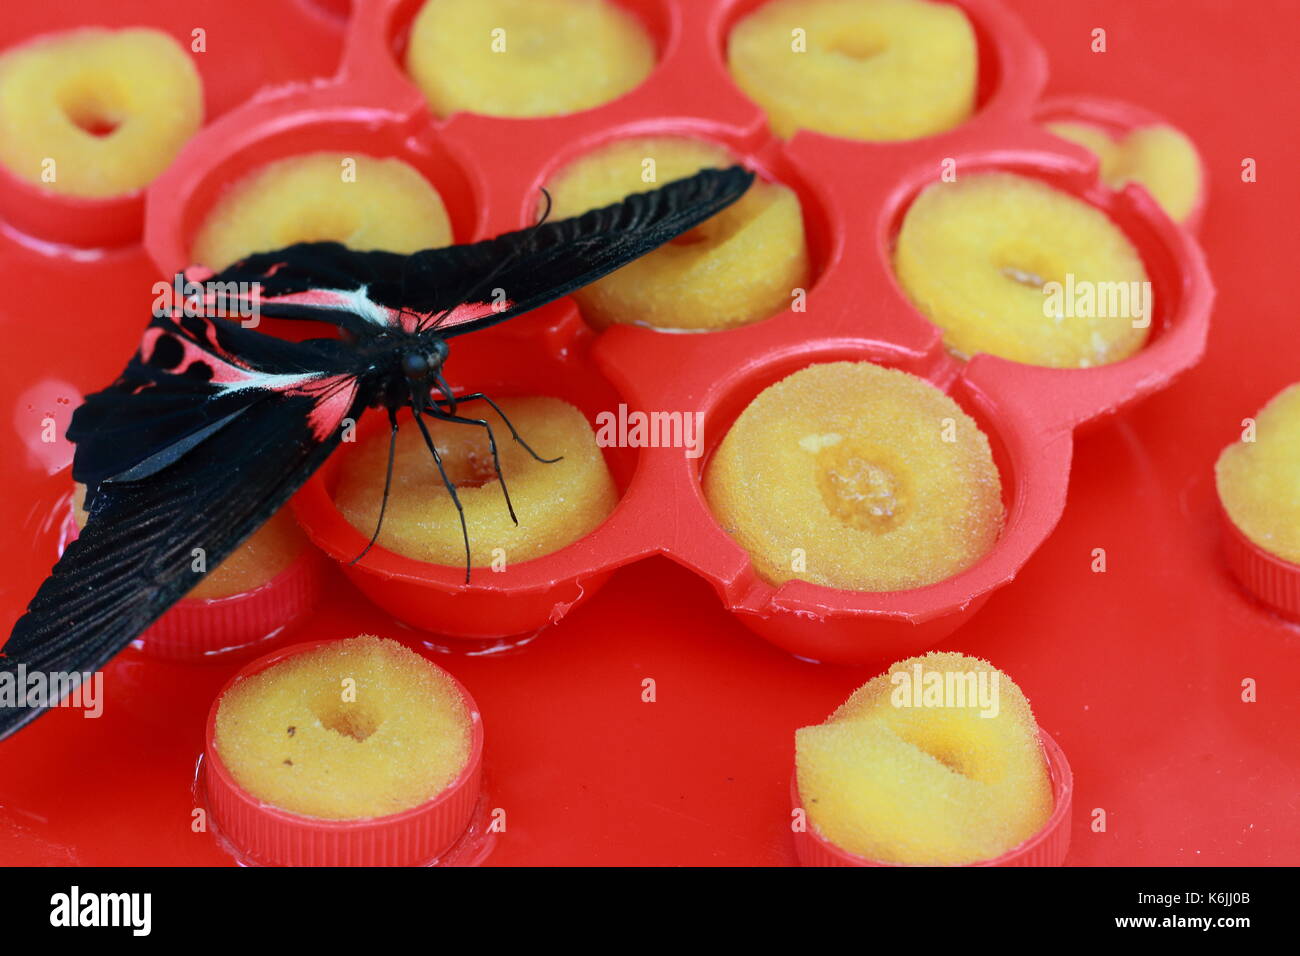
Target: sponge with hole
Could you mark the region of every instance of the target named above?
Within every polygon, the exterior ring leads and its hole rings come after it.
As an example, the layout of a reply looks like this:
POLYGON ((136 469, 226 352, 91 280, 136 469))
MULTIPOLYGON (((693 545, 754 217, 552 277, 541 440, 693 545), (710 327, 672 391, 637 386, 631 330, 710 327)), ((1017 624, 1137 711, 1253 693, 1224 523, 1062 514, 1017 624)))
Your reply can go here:
POLYGON ((187 51, 168 34, 149 28, 119 29, 86 28, 45 35, 0 54, 0 162, 17 176, 57 193, 98 198, 128 194, 157 178, 199 127, 203 116, 203 92, 200 77, 187 51))
POLYGON ((1123 231, 1098 208, 1039 180, 1009 173, 991 172, 962 175, 954 182, 937 182, 926 188, 908 208, 895 243, 894 266, 901 285, 917 308, 943 330, 947 347, 964 358, 982 352, 1036 365, 1074 368, 1100 365, 1128 358, 1147 342, 1155 299, 1140 255, 1123 231))
POLYGON ((234 684, 218 704, 214 745, 222 761, 242 789, 267 804, 304 816, 329 819, 371 818, 396 813, 426 802, 447 787, 467 765, 472 722, 463 698, 448 675, 429 661, 395 641, 363 635, 295 655, 234 684))

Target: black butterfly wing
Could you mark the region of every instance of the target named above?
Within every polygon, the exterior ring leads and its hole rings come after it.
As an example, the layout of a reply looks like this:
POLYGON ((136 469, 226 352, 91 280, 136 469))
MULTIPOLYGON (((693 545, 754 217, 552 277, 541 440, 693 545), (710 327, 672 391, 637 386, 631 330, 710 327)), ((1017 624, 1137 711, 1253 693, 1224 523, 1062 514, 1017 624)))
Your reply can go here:
MULTIPOLYGON (((335 341, 282 342, 221 320, 161 317, 151 322, 140 350, 114 385, 90 396, 74 415, 68 436, 76 443, 73 476, 87 485, 88 522, 75 541, 71 542, 3 647, 0 670, 76 674, 97 670, 193 587, 203 575, 193 572, 194 549, 202 547, 208 570, 216 566, 293 494, 340 442, 343 419, 361 414, 366 396, 349 354, 335 341)), ((0 739, 38 715, 38 708, 0 706, 0 739)))
POLYGON ((191 277, 218 283, 258 285, 257 306, 269 317, 320 319, 360 334, 389 326, 409 331, 436 326, 446 338, 481 329, 546 304, 600 278, 704 222, 743 195, 754 179, 753 173, 739 167, 711 169, 569 219, 544 223, 476 243, 428 250, 407 256, 386 252, 354 252, 337 243, 307 243, 252 256, 212 277, 201 271, 191 277))
POLYGON ((425 252, 410 257, 401 281, 404 288, 431 289, 429 296, 403 302, 407 309, 434 317, 433 322, 445 339, 482 329, 548 303, 601 278, 706 221, 742 196, 753 182, 754 174, 738 166, 725 169, 708 169, 653 190, 628 196, 623 201, 568 219, 546 223, 475 244, 425 252), (502 297, 483 295, 489 289, 501 289, 502 297))
POLYGON ((200 289, 204 310, 210 314, 247 315, 253 311, 272 318, 305 319, 329 323, 361 337, 404 325, 402 311, 377 303, 371 290, 385 287, 400 278, 408 256, 385 251, 358 252, 336 242, 300 243, 278 250, 254 254, 217 273, 198 265, 186 270, 184 277, 200 289))

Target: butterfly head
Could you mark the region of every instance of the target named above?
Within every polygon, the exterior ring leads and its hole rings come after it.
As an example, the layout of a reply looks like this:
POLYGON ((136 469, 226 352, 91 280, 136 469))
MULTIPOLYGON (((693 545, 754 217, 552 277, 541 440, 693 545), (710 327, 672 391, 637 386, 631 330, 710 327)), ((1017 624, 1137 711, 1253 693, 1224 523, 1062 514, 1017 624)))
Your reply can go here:
POLYGON ((429 341, 404 351, 401 357, 401 370, 408 383, 421 384, 437 380, 448 354, 447 342, 440 338, 433 338, 429 341))

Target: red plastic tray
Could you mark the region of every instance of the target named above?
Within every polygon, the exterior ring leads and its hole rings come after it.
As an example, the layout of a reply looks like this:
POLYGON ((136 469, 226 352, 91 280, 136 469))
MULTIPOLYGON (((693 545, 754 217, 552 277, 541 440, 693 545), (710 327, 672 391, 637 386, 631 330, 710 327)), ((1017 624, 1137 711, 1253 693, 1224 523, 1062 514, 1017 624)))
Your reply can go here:
MULTIPOLYGON (((159 270, 183 265, 185 244, 222 180, 288 151, 340 147, 361 135, 424 169, 445 194, 458 240, 522 225, 545 174, 603 139, 626 132, 681 131, 718 138, 802 194, 819 278, 816 345, 779 318, 717 337, 710 361, 691 361, 674 337, 621 328, 594 339, 566 303, 502 328, 499 335, 595 373, 572 387, 594 394, 609 386, 653 408, 671 383, 675 407, 707 409, 715 438, 761 385, 812 357, 863 354, 909 368, 950 389, 992 432, 1011 491, 1009 532, 980 579, 857 606, 804 584, 764 590, 706 518, 692 471, 679 455, 614 453, 612 465, 626 494, 605 543, 538 579, 577 589, 561 621, 519 649, 469 655, 440 639, 441 662, 472 691, 485 717, 487 798, 509 821, 488 863, 794 863, 788 787, 794 728, 819 720, 886 663, 950 635, 942 646, 986 656, 1018 680, 1075 769, 1073 863, 1296 862, 1300 845, 1289 806, 1297 789, 1297 631, 1240 594, 1219 558, 1211 464, 1242 418, 1300 372, 1288 317, 1263 292, 1295 250, 1278 211, 1297 207, 1284 175, 1245 186, 1238 177, 1243 155, 1280 162, 1287 145, 1286 69, 1250 49, 1297 30, 1283 4, 1238 13, 1229 37, 1210 3, 1134 9, 1116 2, 1073 12, 1049 3, 1011 3, 1050 55, 1057 92, 1136 100, 1187 130, 1204 154, 1212 179, 1202 235, 1221 294, 1207 362, 1168 391, 1078 439, 1063 518, 1072 427, 1158 387, 1201 351, 1196 248, 1137 192, 1115 196, 1093 187, 1087 157, 1028 123, 1046 70, 1029 37, 991 2, 969 2, 987 62, 978 117, 954 133, 901 147, 877 147, 852 199, 833 201, 826 174, 862 162, 863 148, 802 134, 780 151, 765 138, 757 112, 724 81, 692 82, 694 63, 719 62, 721 29, 751 4, 635 2, 660 44, 661 69, 636 92, 599 110, 553 121, 499 121, 467 116, 432 124, 385 53, 414 3, 359 3, 338 84, 289 91, 230 112, 259 83, 333 74, 344 24, 304 0, 270 5, 279 33, 257 38, 278 72, 226 74, 229 60, 199 60, 210 103, 206 150, 192 149, 150 193, 147 257, 138 245, 97 253, 50 250, 9 234, 0 248, 0 276, 13 291, 0 313, 16 361, 0 390, 14 423, 1 509, 21 548, 6 554, 0 604, 12 620, 53 561, 68 451, 34 441, 45 413, 65 422, 80 392, 107 382, 136 343, 159 270), (1102 205, 1136 237, 1166 306, 1151 344, 1134 363, 1065 375, 983 358, 958 369, 904 304, 880 305, 880 248, 905 204, 945 156, 1039 174, 1102 205), (809 611, 878 625, 874 664, 846 667, 802 663, 738 625, 738 618, 805 655, 834 658, 845 641, 826 625, 763 627, 774 613, 802 621, 809 611), (78 287, 95 291, 76 318, 82 338, 48 335, 78 287), (1271 125, 1230 107, 1244 96, 1278 97, 1271 125), (654 351, 674 382, 633 375, 631 358, 654 351), (619 573, 596 595, 597 577, 650 553, 666 552, 704 578, 655 556, 619 573), (1088 53, 1093 28, 1109 30, 1111 52, 1088 53), (1239 702, 1244 679, 1259 681, 1258 703, 1239 702), (1107 549, 1107 573, 1089 571, 1095 548, 1107 549), (870 269, 834 269, 847 255, 870 269), (1239 237, 1260 236, 1243 257, 1239 237), (1213 56, 1215 70, 1185 69, 1213 56)), ((191 831, 193 773, 208 705, 235 666, 161 663, 128 650, 109 668, 107 713, 95 722, 58 710, 0 746, 0 860, 10 862, 231 863, 210 835, 191 831)), ((191 20, 233 43, 247 26, 238 8, 115 6, 111 18, 72 4, 0 26, 0 45, 79 22, 154 23, 188 38, 191 20)), ((372 606, 338 578, 319 610, 285 640, 342 637, 365 631, 427 641, 372 606)), ((454 356, 456 376, 507 376, 491 361, 502 340, 471 336, 454 356)))
MULTIPOLYGON (((747 402, 766 385, 812 361, 857 358, 905 368, 943 387, 982 424, 997 451, 1008 515, 1006 529, 989 555, 960 575, 929 587, 887 595, 839 591, 798 581, 774 589, 755 576, 744 553, 712 518, 699 490, 699 466, 673 447, 609 452, 623 495, 617 510, 599 529, 563 551, 464 583, 457 569, 426 566, 376 547, 347 574, 375 602, 408 624, 454 638, 501 639, 530 633, 557 620, 595 593, 612 569, 652 553, 664 553, 706 577, 741 621, 800 657, 847 664, 884 663, 929 647, 971 616, 993 590, 1009 581, 1055 524, 1063 507, 1073 427, 1117 410, 1163 385, 1200 358, 1213 294, 1200 249, 1139 190, 1116 194, 1094 184, 1096 160, 1044 132, 1031 118, 1046 73, 1045 58, 1015 18, 991 0, 960 0, 976 31, 982 57, 976 115, 949 134, 899 144, 867 145, 806 134, 786 144, 768 134, 760 109, 737 94, 724 67, 725 39, 734 22, 757 6, 752 0, 627 0, 658 44, 659 68, 631 94, 596 109, 553 119, 515 121, 465 114, 435 120, 397 59, 418 0, 377 0, 359 5, 349 27, 343 61, 334 82, 289 90, 233 110, 198 135, 150 190, 144 244, 164 274, 185 268, 193 236, 223 187, 258 164, 312 149, 349 149, 408 160, 446 194, 458 239, 478 238, 533 222, 539 189, 563 164, 611 139, 655 133, 693 135, 722 143, 763 173, 799 190, 816 271, 803 312, 788 311, 744 328, 700 337, 621 327, 593 336, 570 301, 544 311, 529 324, 479 337, 457 351, 447 370, 452 384, 486 392, 560 393, 593 417, 623 401, 634 409, 703 414, 705 433, 715 445, 747 402), (1122 363, 1085 370, 1038 369, 983 355, 963 364, 946 354, 938 332, 902 296, 889 265, 889 245, 907 206, 950 156, 962 171, 1013 169, 1051 182, 1104 209, 1138 246, 1156 291, 1152 338, 1140 354, 1122 363)), ((345 448, 310 482, 294 508, 316 544, 348 563, 367 543, 332 505, 331 486, 345 448)))

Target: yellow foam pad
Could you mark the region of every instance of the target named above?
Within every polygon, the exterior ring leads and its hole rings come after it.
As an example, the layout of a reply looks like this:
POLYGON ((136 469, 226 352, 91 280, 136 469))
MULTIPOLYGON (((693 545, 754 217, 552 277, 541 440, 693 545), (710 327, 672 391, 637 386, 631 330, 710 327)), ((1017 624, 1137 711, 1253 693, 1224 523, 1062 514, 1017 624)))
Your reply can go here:
POLYGON ((86 28, 47 35, 0 54, 0 160, 13 174, 61 194, 101 198, 129 193, 151 183, 168 165, 202 123, 203 99, 201 80, 187 52, 171 36, 150 28, 113 29, 86 28))
POLYGON ((711 458, 703 488, 715 517, 750 555, 755 571, 771 584, 797 578, 832 587, 869 591, 892 591, 918 587, 950 577, 977 562, 996 542, 1003 520, 1001 485, 988 440, 973 420, 950 398, 919 377, 866 363, 837 362, 811 366, 765 389, 741 414, 711 458))
POLYGON ((894 261, 897 277, 915 306, 943 330, 947 347, 965 358, 980 351, 1031 364, 1056 367, 1088 367, 1118 361, 1138 352, 1148 337, 1154 299, 1140 255, 1125 235, 1101 210, 1037 180, 1007 173, 979 173, 928 186, 908 208, 895 244, 894 261), (1055 282, 1060 296, 1050 297, 1055 282))
POLYGON ((771 0, 740 21, 728 39, 728 65, 739 87, 765 110, 773 130, 784 138, 803 128, 846 138, 877 141, 912 139, 939 133, 961 124, 973 111, 978 71, 976 40, 968 19, 956 5, 928 0, 771 0))
POLYGON ((359 251, 382 250, 407 254, 452 243, 451 223, 439 193, 416 169, 401 160, 348 153, 320 152, 294 156, 268 164, 228 188, 209 212, 193 243, 192 259, 217 271, 255 252, 275 250, 298 242, 337 241, 359 251))
POLYGON ((1066 121, 1045 124, 1047 129, 1054 134, 1082 146, 1096 156, 1099 161, 1099 170, 1102 180, 1113 187, 1117 180, 1117 170, 1119 166, 1120 144, 1106 129, 1090 123, 1066 121))
POLYGON ((407 71, 424 93, 434 112, 443 116, 460 111, 507 117, 551 116, 592 108, 621 96, 639 85, 654 68, 655 52, 651 41, 638 20, 608 0, 426 0, 413 22, 406 57, 407 71))
POLYGON ((1194 145, 1181 131, 1166 125, 1154 125, 1137 129, 1117 140, 1105 130, 1092 124, 1076 122, 1047 123, 1047 128, 1053 133, 1087 148, 1099 158, 1101 179, 1111 188, 1120 189, 1129 182, 1141 183, 1174 221, 1186 221, 1203 189, 1201 166, 1194 145))
MULTIPOLYGON (((483 428, 426 420, 450 479, 457 486, 465 512, 474 566, 485 566, 502 557, 507 564, 539 557, 569 545, 595 529, 612 512, 618 494, 590 425, 579 410, 555 397, 506 398, 497 401, 525 441, 544 458, 563 457, 552 464, 536 461, 513 439, 501 418, 482 401, 461 404, 458 415, 489 420, 497 436, 501 467, 520 524, 513 525, 495 474, 486 433, 483 428)), ((391 551, 431 564, 463 565, 464 551, 461 526, 453 503, 414 423, 407 423, 399 432, 391 491, 378 544, 391 551)), ((389 437, 386 430, 369 438, 344 459, 335 498, 342 515, 369 539, 376 525, 381 504, 389 437)))
POLYGON ((1219 497, 1232 522, 1254 543, 1284 560, 1300 564, 1300 382, 1281 391, 1256 415, 1254 441, 1237 441, 1223 450, 1216 464, 1216 480, 1219 497))
POLYGON ((983 660, 954 653, 933 653, 899 662, 857 691, 827 722, 795 733, 798 791, 811 823, 822 836, 840 848, 877 861, 906 864, 968 864, 998 857, 1040 831, 1053 810, 1053 797, 1035 721, 1027 700, 1011 679, 983 660))
POLYGON ((452 783, 468 762, 472 723, 464 701, 446 672, 397 642, 362 635, 293 656, 236 683, 221 699, 216 717, 215 746, 221 760, 240 787, 263 802, 298 815, 329 819, 373 818, 401 812, 428 801, 452 783))
MULTIPOLYGON (((294 519, 289 508, 285 507, 276 512, 256 531, 214 568, 187 593, 186 599, 216 599, 243 593, 266 584, 288 568, 302 553, 307 544, 307 538, 294 519)), ((87 518, 84 508, 85 487, 78 482, 74 488, 73 515, 77 528, 84 528, 87 518)))
MULTIPOLYGON (((795 192, 784 185, 756 181, 738 201, 699 226, 574 294, 587 320, 599 327, 620 322, 664 328, 700 330, 732 327, 768 317, 790 306, 795 289, 807 289, 810 278, 801 207, 795 192)), ((548 187, 553 199, 552 217, 572 217, 688 176, 704 168, 731 166, 735 160, 723 147, 677 136, 627 139, 596 150, 561 170, 548 187)))

